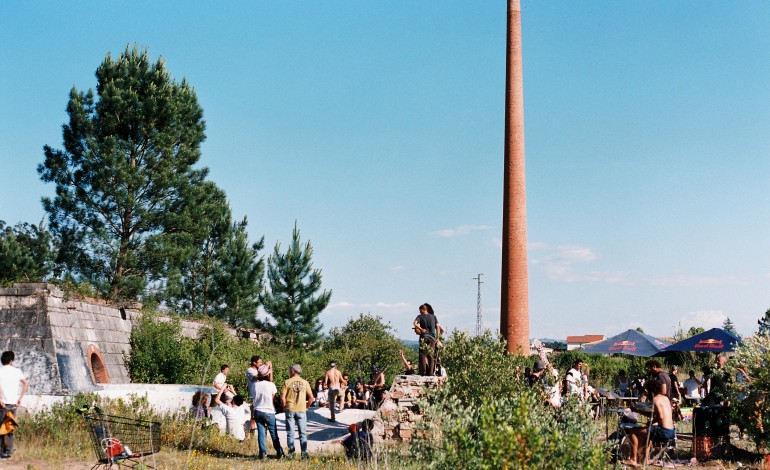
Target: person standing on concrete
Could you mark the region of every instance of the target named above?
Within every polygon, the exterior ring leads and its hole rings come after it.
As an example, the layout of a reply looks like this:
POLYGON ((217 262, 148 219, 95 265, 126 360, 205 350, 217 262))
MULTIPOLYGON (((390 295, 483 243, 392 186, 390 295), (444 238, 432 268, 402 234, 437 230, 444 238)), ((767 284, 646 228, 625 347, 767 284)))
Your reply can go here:
POLYGON ((307 418, 306 411, 313 401, 314 397, 311 386, 306 380, 301 377, 302 369, 299 364, 295 364, 290 367, 290 378, 286 380, 282 388, 281 401, 285 412, 287 436, 287 443, 289 451, 289 455, 293 457, 295 453, 294 436, 294 430, 293 426, 295 423, 298 431, 302 458, 307 458, 307 418))
MULTIPOLYGON (((16 355, 11 351, 4 351, 0 357, 1 366, 0 369, 0 420, 4 420, 7 412, 15 412, 20 405, 23 397, 26 393, 29 387, 29 383, 21 370, 12 365, 16 355)), ((0 449, 0 458, 10 458, 13 452, 14 440, 14 433, 10 432, 2 437, 2 445, 0 449)))
POLYGON ((277 388, 270 379, 272 372, 271 368, 266 364, 262 364, 258 369, 252 392, 253 406, 253 418, 256 422, 258 439, 259 452, 258 459, 265 459, 267 452, 265 438, 265 427, 269 433, 276 453, 276 457, 280 459, 284 454, 282 449, 277 431, 274 403, 274 399, 277 393, 277 388))
POLYGON ((342 374, 337 368, 336 362, 330 362, 328 370, 326 374, 324 383, 328 388, 328 398, 330 413, 330 417, 328 420, 331 422, 336 422, 335 413, 335 408, 337 400, 341 393, 342 389, 342 374))

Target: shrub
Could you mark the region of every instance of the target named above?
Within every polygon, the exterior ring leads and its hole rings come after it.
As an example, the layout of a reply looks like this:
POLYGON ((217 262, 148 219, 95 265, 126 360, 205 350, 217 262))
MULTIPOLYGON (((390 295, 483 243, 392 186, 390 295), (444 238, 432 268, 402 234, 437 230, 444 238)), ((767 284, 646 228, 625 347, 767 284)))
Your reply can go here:
POLYGON ((504 341, 489 334, 473 338, 462 332, 453 332, 442 353, 449 377, 445 385, 430 393, 422 404, 425 420, 419 424, 410 448, 412 457, 427 466, 436 468, 601 468, 605 462, 604 449, 596 442, 600 431, 588 414, 587 405, 577 402, 569 402, 558 411, 546 405, 542 390, 529 388, 523 380, 523 368, 528 359, 506 353, 504 341))
POLYGON ((766 454, 770 448, 770 368, 767 367, 770 362, 770 335, 757 335, 745 339, 735 348, 735 354, 728 363, 726 367, 726 372, 734 376, 737 366, 746 366, 750 380, 748 384, 735 382, 730 385, 729 392, 731 396, 733 420, 740 423, 755 443, 758 451, 766 454))

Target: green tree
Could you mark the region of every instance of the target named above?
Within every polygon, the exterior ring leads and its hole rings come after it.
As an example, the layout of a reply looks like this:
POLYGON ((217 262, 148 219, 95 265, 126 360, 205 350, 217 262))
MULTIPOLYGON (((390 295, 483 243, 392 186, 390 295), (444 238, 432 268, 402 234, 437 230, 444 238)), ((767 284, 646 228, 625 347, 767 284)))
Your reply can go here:
POLYGON ((404 368, 398 352, 404 348, 403 343, 395 337, 391 324, 383 321, 382 317, 363 313, 356 318, 350 318, 344 326, 331 328, 328 339, 324 345, 324 350, 328 352, 339 365, 340 370, 344 370, 352 375, 366 377, 371 365, 377 365, 385 372, 386 377, 401 373, 404 368))
POLYGON ((734 324, 728 316, 723 323, 722 328, 724 330, 731 333, 740 338, 740 336, 737 331, 734 324))
POLYGON ((320 269, 313 269, 312 260, 313 249, 309 241, 303 245, 300 240, 300 232, 295 223, 291 242, 285 253, 281 253, 280 243, 275 244, 274 253, 269 257, 267 274, 269 289, 263 296, 263 307, 275 322, 264 326, 279 340, 294 348, 312 349, 320 342, 322 325, 319 320, 319 316, 329 303, 332 292, 326 290, 316 295, 321 288, 322 280, 320 269))
POLYGON ((214 310, 214 315, 233 327, 252 327, 257 325, 257 310, 260 304, 260 295, 264 288, 265 261, 258 254, 264 246, 264 238, 250 245, 246 229, 248 220, 244 217, 243 221, 233 224, 227 243, 224 245, 220 263, 217 268, 214 278, 219 296, 219 304, 214 310))
POLYGON ((164 289, 158 293, 158 303, 163 303, 179 314, 205 317, 209 315, 212 307, 217 305, 221 298, 214 279, 217 268, 221 262, 225 246, 232 230, 231 211, 225 193, 210 181, 202 185, 195 203, 190 205, 197 213, 192 214, 192 218, 198 221, 193 230, 175 234, 175 246, 180 247, 179 262, 171 269, 164 289))
POLYGON ((70 122, 63 126, 63 150, 44 147, 45 161, 37 167, 41 180, 56 185, 56 197, 43 199, 43 205, 49 217, 51 232, 61 240, 60 260, 75 279, 88 281, 104 295, 114 299, 140 297, 148 283, 159 280, 170 266, 170 256, 182 254, 174 248, 174 234, 191 230, 197 222, 189 218, 192 212, 190 196, 204 180, 208 170, 192 168, 199 160, 205 125, 195 92, 184 80, 180 83, 173 80, 161 59, 152 64, 147 52, 128 48, 115 60, 108 54, 96 71, 96 92, 71 90, 67 110, 70 122))
POLYGON ((770 335, 770 308, 765 313, 763 317, 758 320, 758 334, 763 335, 770 335))
POLYGON ((5 225, 5 222, 0 220, 0 284, 7 284, 21 281, 26 282, 43 281, 51 272, 52 251, 51 236, 43 227, 25 223, 21 223, 12 228, 5 225))

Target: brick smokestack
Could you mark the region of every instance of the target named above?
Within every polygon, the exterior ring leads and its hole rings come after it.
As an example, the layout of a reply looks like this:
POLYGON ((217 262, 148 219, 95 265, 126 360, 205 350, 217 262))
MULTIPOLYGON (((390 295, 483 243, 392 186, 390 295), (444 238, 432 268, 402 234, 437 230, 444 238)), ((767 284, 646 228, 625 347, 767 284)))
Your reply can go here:
POLYGON ((506 74, 505 134, 504 191, 503 209, 501 311, 501 334, 507 341, 507 351, 529 355, 528 263, 527 258, 526 199, 524 140, 524 123, 520 0, 508 0, 507 25, 506 74))

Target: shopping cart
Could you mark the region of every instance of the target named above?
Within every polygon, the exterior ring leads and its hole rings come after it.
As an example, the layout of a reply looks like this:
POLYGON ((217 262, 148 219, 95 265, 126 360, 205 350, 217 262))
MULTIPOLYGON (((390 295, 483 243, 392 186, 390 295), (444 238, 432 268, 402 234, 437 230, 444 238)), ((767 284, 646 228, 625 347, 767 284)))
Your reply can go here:
POLYGON ((105 415, 98 407, 93 407, 83 412, 83 420, 91 437, 98 461, 92 470, 102 466, 107 469, 116 464, 119 469, 122 465, 133 469, 138 466, 142 468, 156 468, 147 464, 145 457, 160 451, 161 423, 144 420, 115 416, 105 415))

